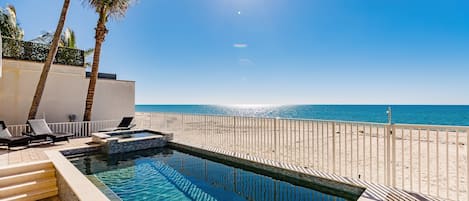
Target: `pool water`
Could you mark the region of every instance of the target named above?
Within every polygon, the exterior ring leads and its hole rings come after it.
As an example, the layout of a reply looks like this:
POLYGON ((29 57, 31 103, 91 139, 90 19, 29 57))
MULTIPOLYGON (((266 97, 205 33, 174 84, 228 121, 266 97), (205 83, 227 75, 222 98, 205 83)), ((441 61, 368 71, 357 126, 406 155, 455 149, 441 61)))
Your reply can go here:
POLYGON ((69 159, 80 171, 96 184, 96 180, 106 185, 97 185, 110 199, 135 200, 173 201, 196 200, 216 200, 237 201, 252 200, 250 201, 265 200, 344 200, 345 199, 326 194, 307 188, 295 185, 266 176, 205 159, 167 148, 160 148, 115 155, 94 154, 70 158, 69 159))
POLYGON ((146 132, 140 132, 136 133, 132 133, 120 134, 113 135, 113 137, 117 137, 122 139, 131 138, 141 138, 151 136, 155 136, 155 134, 154 133, 146 132))

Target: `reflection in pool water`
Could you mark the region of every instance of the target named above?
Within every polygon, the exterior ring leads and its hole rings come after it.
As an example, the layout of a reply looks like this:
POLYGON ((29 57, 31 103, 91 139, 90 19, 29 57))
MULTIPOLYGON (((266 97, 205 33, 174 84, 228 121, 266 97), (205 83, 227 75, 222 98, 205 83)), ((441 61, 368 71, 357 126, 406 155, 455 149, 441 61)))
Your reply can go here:
POLYGON ((266 176, 194 156, 167 148, 162 148, 107 156, 100 154, 70 158, 73 164, 91 179, 96 179, 105 184, 101 189, 109 195, 109 189, 123 200, 230 200, 234 201, 251 200, 345 200, 344 199, 322 193, 311 189, 298 186, 266 176))

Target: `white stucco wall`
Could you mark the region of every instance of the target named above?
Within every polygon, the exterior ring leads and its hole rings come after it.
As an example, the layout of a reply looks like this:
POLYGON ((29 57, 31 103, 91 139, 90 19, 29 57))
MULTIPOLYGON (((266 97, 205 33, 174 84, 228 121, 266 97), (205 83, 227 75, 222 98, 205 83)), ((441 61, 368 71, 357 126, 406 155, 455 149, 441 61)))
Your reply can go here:
MULTIPOLYGON (((81 67, 61 65, 53 65, 49 74, 44 92, 38 112, 37 117, 45 117, 48 122, 61 122, 68 121, 68 115, 73 114, 77 115, 77 121, 81 121, 83 117, 85 102, 89 79, 85 78, 85 68, 81 67)), ((26 122, 28 113, 43 64, 37 62, 33 62, 3 59, 3 75, 0 79, 0 120, 4 120, 9 124, 22 124, 26 122)), ((135 93, 135 83, 131 81, 112 80, 100 79, 97 84, 92 115, 92 120, 96 120, 119 119, 127 115, 134 115, 135 93)))

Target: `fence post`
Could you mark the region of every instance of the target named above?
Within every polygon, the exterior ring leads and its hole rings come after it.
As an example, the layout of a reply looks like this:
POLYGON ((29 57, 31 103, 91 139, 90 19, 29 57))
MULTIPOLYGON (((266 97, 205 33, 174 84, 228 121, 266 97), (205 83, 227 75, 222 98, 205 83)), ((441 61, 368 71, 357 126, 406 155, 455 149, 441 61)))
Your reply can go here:
POLYGON ((181 132, 183 135, 184 131, 184 115, 185 114, 181 113, 181 128, 182 130, 181 132))
POLYGON ((204 144, 203 142, 205 148, 207 145, 207 140, 208 128, 207 115, 203 115, 204 117, 204 144))
POLYGON ((85 122, 86 126, 85 125, 86 130, 86 134, 84 135, 88 136, 91 136, 91 131, 92 133, 91 128, 91 123, 89 121, 85 122))
POLYGON ((332 145, 332 159, 333 169, 333 173, 337 172, 336 171, 336 155, 335 150, 336 152, 335 143, 335 135, 336 137, 335 128, 335 122, 332 122, 332 142, 333 140, 332 145))
POLYGON ((387 186, 390 186, 390 127, 391 126, 387 125, 385 127, 385 148, 386 146, 385 155, 385 182, 387 186))
POLYGON ((277 148, 277 124, 278 118, 274 118, 274 148, 273 146, 274 150, 273 149, 275 156, 276 157, 274 157, 277 162, 278 160, 277 155, 278 157, 277 148))
POLYGON ((166 113, 163 113, 164 126, 166 131, 168 130, 167 120, 166 117, 166 113))
MULTIPOLYGON (((392 186, 395 187, 396 187, 396 134, 395 127, 392 123, 391 126, 390 135, 392 135, 391 149, 392 151, 392 157, 391 161, 392 165, 392 186)), ((403 160, 402 162, 404 162, 403 160)))
MULTIPOLYGON (((148 114, 148 126, 151 130, 152 129, 151 124, 151 117, 152 119, 151 114, 151 112, 149 112, 148 114)), ((143 118, 142 125, 141 123, 142 128, 145 128, 145 123, 143 122, 146 122, 145 116, 147 116, 145 113, 142 113, 143 118)))
MULTIPOLYGON (((386 142, 386 167, 386 177, 385 181, 386 185, 390 186, 391 184, 391 179, 392 179, 393 186, 395 186, 395 180, 391 178, 391 162, 392 162, 391 155, 391 135, 393 134, 392 131, 392 112, 391 107, 388 107, 387 111, 386 111, 388 119, 388 123, 386 126, 385 140, 386 142)), ((395 175, 392 175, 392 177, 395 177, 395 175)), ((394 136, 393 139, 395 140, 394 136)), ((393 148, 394 150, 394 145, 393 148)))
POLYGON ((234 152, 238 151, 237 150, 236 135, 236 116, 233 116, 233 137, 234 147, 233 145, 234 149, 234 152))
POLYGON ((469 129, 467 129, 465 134, 466 140, 466 158, 467 156, 466 164, 466 200, 469 200, 469 179, 467 177, 469 177, 469 135, 469 129))

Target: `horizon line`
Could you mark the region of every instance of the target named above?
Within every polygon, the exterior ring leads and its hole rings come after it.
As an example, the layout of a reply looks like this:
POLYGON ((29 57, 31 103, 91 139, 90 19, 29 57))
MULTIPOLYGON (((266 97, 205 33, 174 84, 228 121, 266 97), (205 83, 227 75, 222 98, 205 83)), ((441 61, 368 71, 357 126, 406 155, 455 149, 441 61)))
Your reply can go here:
POLYGON ((360 104, 348 103, 341 104, 335 103, 323 103, 293 104, 222 104, 200 103, 170 103, 172 104, 164 103, 151 103, 153 104, 145 103, 135 103, 135 106, 150 106, 154 105, 167 106, 172 105, 177 106, 198 105, 224 106, 250 106, 248 105, 257 106, 310 106, 314 105, 321 106, 469 106, 469 104, 411 104, 413 103, 407 104, 388 104, 376 103, 378 104, 372 103, 368 104, 364 103, 363 104, 359 103, 360 104))

